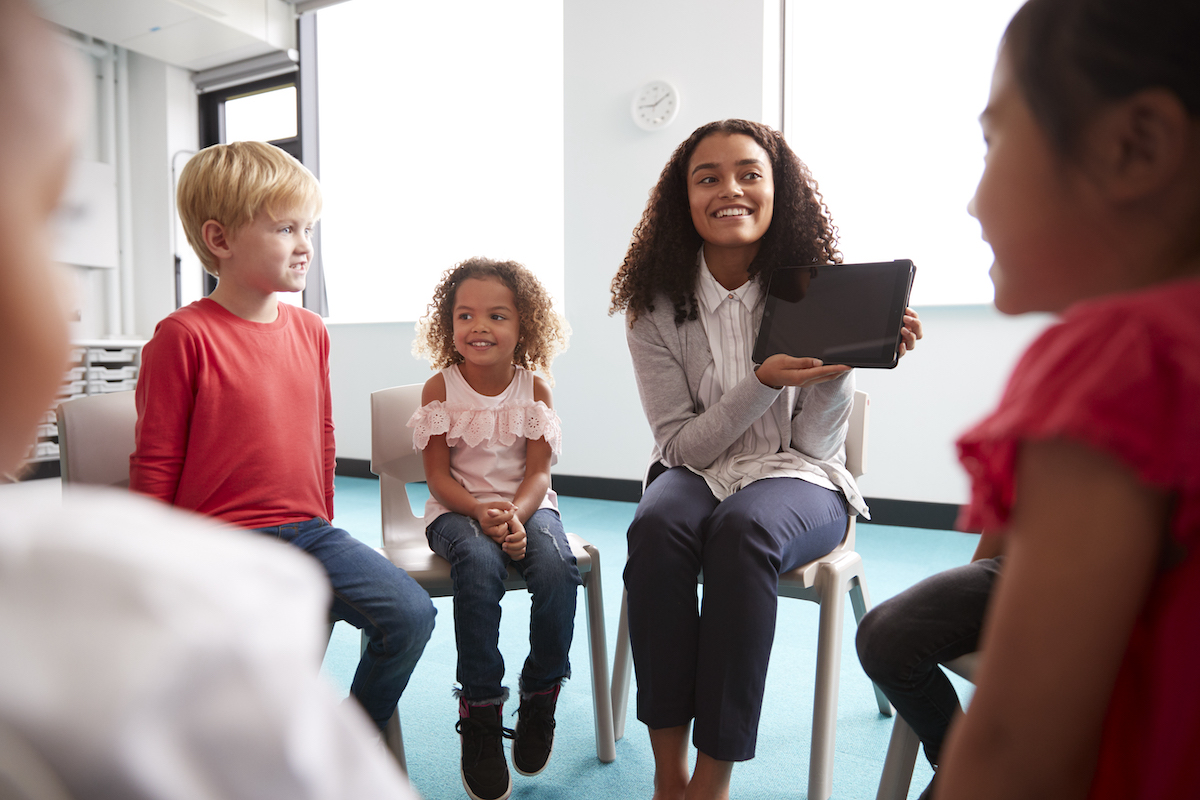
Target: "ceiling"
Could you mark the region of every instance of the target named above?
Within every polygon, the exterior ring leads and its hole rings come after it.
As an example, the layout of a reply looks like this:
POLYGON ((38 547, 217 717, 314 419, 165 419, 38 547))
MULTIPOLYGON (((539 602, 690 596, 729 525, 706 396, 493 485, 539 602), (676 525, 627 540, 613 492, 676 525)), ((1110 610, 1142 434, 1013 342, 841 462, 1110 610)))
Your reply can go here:
POLYGON ((43 17, 66 28, 184 68, 198 71, 296 47, 295 8, 284 0, 33 0, 43 17))

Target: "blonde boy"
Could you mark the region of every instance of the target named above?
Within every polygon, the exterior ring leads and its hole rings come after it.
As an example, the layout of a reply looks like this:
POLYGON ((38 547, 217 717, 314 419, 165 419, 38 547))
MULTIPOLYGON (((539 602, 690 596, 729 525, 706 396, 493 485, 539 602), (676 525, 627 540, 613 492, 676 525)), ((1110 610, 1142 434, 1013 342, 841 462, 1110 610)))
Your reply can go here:
POLYGON ((160 322, 144 351, 136 395, 138 414, 135 451, 131 457, 131 488, 169 503, 220 519, 297 546, 322 562, 335 594, 329 615, 364 630, 369 640, 350 690, 380 729, 385 726, 432 631, 435 611, 425 590, 380 554, 329 523, 333 516, 334 437, 330 401, 327 330, 317 314, 278 301, 276 293, 302 291, 312 254, 311 233, 321 207, 321 190, 312 174, 285 152, 265 143, 242 142, 206 148, 190 160, 180 176, 177 204, 188 240, 218 284, 211 296, 179 309, 160 322))

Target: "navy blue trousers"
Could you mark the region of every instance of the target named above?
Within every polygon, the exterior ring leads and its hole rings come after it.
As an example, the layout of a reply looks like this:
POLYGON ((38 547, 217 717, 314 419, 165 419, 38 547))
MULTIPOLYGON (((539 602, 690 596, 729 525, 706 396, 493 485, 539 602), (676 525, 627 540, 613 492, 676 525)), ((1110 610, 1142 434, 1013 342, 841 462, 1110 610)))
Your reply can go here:
POLYGON ((841 494, 796 478, 773 478, 756 481, 719 503, 702 478, 681 466, 662 472, 647 488, 628 531, 628 559, 624 575, 628 598, 628 616, 638 688, 637 717, 653 730, 694 723, 693 741, 698 750, 718 760, 741 761, 753 758, 768 663, 775 630, 779 574, 830 552, 845 535, 849 511, 841 494), (698 578, 703 571, 703 602, 698 602, 698 578))

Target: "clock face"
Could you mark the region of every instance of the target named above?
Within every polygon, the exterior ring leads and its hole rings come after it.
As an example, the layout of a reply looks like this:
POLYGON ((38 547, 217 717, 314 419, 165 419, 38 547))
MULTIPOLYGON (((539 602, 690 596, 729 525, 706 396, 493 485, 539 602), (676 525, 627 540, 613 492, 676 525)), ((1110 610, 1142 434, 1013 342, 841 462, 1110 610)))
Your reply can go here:
POLYGON ((631 109, 634 121, 637 125, 645 130, 655 130, 665 127, 673 121, 679 111, 679 94, 675 87, 666 81, 651 81, 634 93, 631 109))

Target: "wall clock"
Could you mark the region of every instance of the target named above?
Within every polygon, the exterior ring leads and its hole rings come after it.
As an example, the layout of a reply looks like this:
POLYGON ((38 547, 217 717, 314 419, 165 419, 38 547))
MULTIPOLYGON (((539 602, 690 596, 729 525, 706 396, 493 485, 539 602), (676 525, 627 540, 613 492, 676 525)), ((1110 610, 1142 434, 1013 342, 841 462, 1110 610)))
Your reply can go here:
POLYGON ((654 131, 668 126, 678 114, 680 103, 679 93, 675 86, 667 81, 656 80, 647 83, 634 93, 631 105, 631 111, 634 122, 643 130, 654 131))

